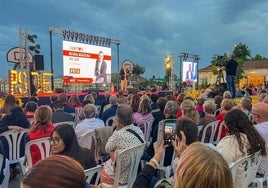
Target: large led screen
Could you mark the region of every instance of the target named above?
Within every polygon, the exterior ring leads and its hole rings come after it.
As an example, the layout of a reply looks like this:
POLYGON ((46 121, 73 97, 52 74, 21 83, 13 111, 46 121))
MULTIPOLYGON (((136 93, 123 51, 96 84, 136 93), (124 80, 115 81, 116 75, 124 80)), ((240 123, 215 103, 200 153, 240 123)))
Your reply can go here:
POLYGON ((185 82, 196 82, 197 80, 197 63, 192 62, 188 62, 184 61, 183 63, 182 61, 182 81, 185 82))
POLYGON ((111 83, 111 48, 107 47, 98 46, 87 44, 68 41, 63 41, 63 78, 67 78, 68 82, 73 83, 111 83))

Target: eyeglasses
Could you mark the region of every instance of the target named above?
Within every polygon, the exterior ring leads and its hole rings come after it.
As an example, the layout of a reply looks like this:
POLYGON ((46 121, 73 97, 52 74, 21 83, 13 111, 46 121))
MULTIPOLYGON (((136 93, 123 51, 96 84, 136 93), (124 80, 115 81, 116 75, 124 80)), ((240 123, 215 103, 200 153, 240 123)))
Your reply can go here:
POLYGON ((59 137, 55 137, 55 138, 50 137, 49 139, 51 143, 52 141, 54 145, 55 145, 59 144, 60 138, 59 137))

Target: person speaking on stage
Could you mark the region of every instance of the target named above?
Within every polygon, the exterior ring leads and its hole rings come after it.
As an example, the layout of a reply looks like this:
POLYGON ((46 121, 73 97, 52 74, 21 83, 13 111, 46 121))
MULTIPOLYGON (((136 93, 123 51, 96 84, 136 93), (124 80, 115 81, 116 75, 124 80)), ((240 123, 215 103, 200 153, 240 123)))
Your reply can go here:
POLYGON ((221 70, 226 70, 226 78, 227 90, 231 92, 232 96, 232 98, 235 98, 236 91, 235 82, 237 71, 238 64, 236 60, 234 58, 234 54, 230 54, 229 57, 229 61, 227 61, 225 65, 222 68, 221 66, 221 70))
POLYGON ((121 68, 119 75, 120 73, 121 85, 121 89, 123 92, 127 92, 127 84, 128 80, 129 70, 127 65, 124 65, 122 69, 121 68))
POLYGON ((107 65, 105 61, 104 60, 104 55, 103 51, 99 51, 99 59, 96 60, 95 69, 94 71, 94 75, 96 78, 95 82, 98 83, 107 83, 107 74, 106 76, 107 65))

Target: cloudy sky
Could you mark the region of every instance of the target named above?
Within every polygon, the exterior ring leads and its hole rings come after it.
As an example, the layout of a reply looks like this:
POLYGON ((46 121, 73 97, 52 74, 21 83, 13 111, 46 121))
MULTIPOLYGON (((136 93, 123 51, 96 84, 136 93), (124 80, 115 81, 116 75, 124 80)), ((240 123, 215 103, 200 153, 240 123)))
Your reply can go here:
MULTIPOLYGON (((254 57, 257 53, 268 58, 268 52, 267 48, 268 40, 268 0, 194 0, 183 1, 179 0, 23 0, 0 0, 0 61, 1 65, 0 74, 0 78, 7 77, 9 69, 13 69, 13 64, 7 62, 6 57, 8 50, 19 45, 18 27, 27 28, 30 34, 38 34, 38 42, 41 46, 41 52, 45 57, 45 69, 50 72, 50 55, 48 26, 89 34, 96 35, 120 40, 120 63, 127 59, 146 68, 144 76, 150 78, 154 75, 157 77, 164 75, 164 57, 168 54, 174 54, 175 58, 175 74, 179 75, 179 66, 180 60, 178 56, 183 52, 199 55, 201 59, 199 69, 208 66, 214 54, 230 53, 233 49, 235 44, 240 42, 247 45, 251 51, 254 57)), ((55 77, 62 75, 62 43, 63 37, 60 35, 53 35, 53 56, 55 77)), ((112 44, 112 72, 117 72, 117 65, 116 46, 112 44)))

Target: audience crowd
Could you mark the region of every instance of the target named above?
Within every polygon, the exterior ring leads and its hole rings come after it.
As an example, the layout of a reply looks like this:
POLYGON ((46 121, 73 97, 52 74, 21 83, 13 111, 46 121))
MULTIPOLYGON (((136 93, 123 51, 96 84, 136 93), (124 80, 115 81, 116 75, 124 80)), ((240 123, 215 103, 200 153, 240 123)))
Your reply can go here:
MULTIPOLYGON (((224 188, 241 187, 245 179, 242 168, 238 168, 236 175, 232 177, 230 165, 242 158, 260 151, 262 158, 256 176, 263 177, 268 169, 268 94, 264 90, 256 92, 259 101, 253 101, 248 90, 237 90, 237 99, 232 98, 229 91, 225 91, 222 96, 212 96, 210 88, 202 91, 198 99, 180 92, 173 95, 160 96, 156 93, 148 94, 130 94, 126 96, 121 92, 116 95, 107 93, 101 97, 96 92, 92 92, 82 98, 76 94, 68 95, 64 93, 50 95, 50 104, 40 105, 38 97, 31 97, 23 105, 19 105, 14 95, 8 95, 1 109, 0 134, 11 130, 18 132, 23 130, 27 131, 20 143, 22 150, 20 155, 24 155, 24 147, 27 142, 42 138, 50 138, 51 156, 42 160, 38 146, 31 147, 30 151, 33 165, 24 176, 21 183, 21 187, 41 187, 47 179, 52 186, 59 187, 96 187, 87 183, 84 170, 89 169, 101 164, 102 168, 99 181, 100 185, 114 184, 115 180, 117 157, 124 151, 145 143, 147 136, 149 140, 141 157, 141 165, 138 170, 137 178, 133 180, 133 187, 141 188, 152 187, 163 184, 181 188, 194 187, 224 188), (207 129, 206 125, 216 121, 215 129, 207 129), (167 178, 165 169, 169 166, 173 169, 167 178), (204 143, 200 142, 205 134, 204 143), (213 142, 209 143, 213 134, 213 142), (57 177, 54 183, 53 175, 57 177), (173 137, 166 137, 170 133, 173 137), (72 171, 74 176, 69 176, 72 171), (165 176, 165 181, 161 180, 165 176)), ((119 180, 119 184, 124 185, 128 183, 131 170, 131 158, 127 154, 123 158, 119 180)), ((9 149, 7 140, 0 135, 0 154, 4 155, 4 161, 9 158, 9 149)), ((18 165, 10 165, 10 181, 16 177, 20 172, 18 165)), ((2 165, 0 181, 3 181, 5 175, 3 171, 8 166, 2 165)), ((24 163, 26 167, 29 159, 26 154, 24 163)))

